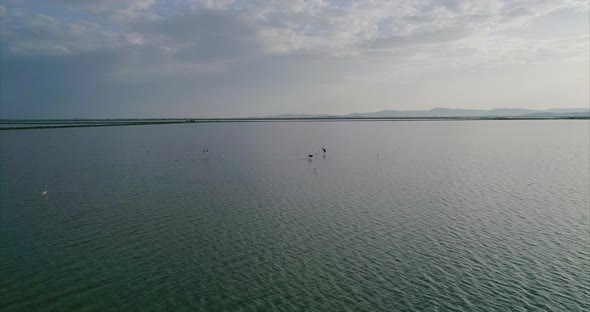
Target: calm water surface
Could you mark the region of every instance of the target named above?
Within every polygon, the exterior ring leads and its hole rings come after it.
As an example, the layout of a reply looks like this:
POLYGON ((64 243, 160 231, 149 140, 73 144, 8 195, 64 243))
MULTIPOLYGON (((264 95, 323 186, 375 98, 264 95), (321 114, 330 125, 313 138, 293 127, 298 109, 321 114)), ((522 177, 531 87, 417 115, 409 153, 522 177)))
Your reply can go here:
POLYGON ((590 142, 588 121, 417 121, 413 122, 313 122, 194 124, 93 128, 8 131, 0 132, 0 311, 130 311, 134 310, 275 311, 584 311, 590 306, 590 142), (309 162, 305 155, 320 153, 309 162), (321 146, 328 149, 325 159, 320 151, 321 146))

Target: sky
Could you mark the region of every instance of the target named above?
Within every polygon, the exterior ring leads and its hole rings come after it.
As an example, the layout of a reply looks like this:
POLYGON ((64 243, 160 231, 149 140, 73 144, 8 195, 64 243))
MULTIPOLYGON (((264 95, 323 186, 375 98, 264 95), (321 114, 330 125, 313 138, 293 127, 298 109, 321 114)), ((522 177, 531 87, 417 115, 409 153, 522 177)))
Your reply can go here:
POLYGON ((217 0, 0 0, 0 118, 104 118, 235 117, 265 116, 285 113, 340 114, 386 110, 420 110, 438 107, 483 109, 502 108, 584 108, 590 106, 590 0, 430 0, 357 1, 291 0, 271 1, 217 0))

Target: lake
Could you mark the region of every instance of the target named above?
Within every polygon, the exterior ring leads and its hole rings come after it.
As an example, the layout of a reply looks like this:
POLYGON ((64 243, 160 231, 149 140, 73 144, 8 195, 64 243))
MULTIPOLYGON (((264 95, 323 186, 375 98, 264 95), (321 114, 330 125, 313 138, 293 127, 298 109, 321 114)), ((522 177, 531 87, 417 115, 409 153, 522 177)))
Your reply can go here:
POLYGON ((590 305, 590 121, 551 120, 543 121, 393 121, 220 123, 0 131, 0 309, 4 311, 130 311, 134 310, 211 311, 583 311, 590 305))

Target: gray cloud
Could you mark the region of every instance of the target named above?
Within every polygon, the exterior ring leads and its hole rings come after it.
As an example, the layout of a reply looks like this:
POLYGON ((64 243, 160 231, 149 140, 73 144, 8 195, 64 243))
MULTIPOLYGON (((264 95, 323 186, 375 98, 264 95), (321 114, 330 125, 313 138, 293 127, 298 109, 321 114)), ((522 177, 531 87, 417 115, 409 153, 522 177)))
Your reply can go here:
POLYGON ((60 55, 73 54, 117 47, 124 43, 121 34, 103 29, 99 24, 80 19, 61 19, 41 14, 27 14, 18 12, 12 15, 9 10, 3 9, 1 38, 2 42, 2 49, 7 49, 9 53, 20 55, 60 55))
POLYGON ((417 45, 433 43, 450 42, 468 37, 471 33, 470 29, 458 28, 449 28, 447 29, 418 33, 411 35, 395 35, 387 37, 378 38, 368 44, 368 48, 373 49, 385 49, 396 48, 402 46, 417 45))
POLYGON ((588 4, 582 1, 557 2, 540 0, 500 1, 402 1, 383 1, 353 2, 346 4, 323 1, 261 2, 227 1, 221 2, 181 0, 159 3, 153 0, 87 1, 54 0, 70 10, 82 10, 97 14, 116 15, 132 12, 125 21, 114 21, 108 26, 77 18, 59 18, 41 14, 16 14, 4 13, 5 43, 13 53, 45 52, 49 54, 82 52, 104 48, 120 47, 125 44, 140 45, 169 52, 182 60, 193 59, 200 63, 207 58, 219 62, 222 58, 230 61, 236 58, 236 54, 280 54, 298 51, 315 51, 337 55, 344 52, 357 53, 364 48, 382 48, 398 44, 419 44, 431 41, 454 41, 465 37, 485 35, 495 31, 525 24, 532 18, 548 14, 555 10, 566 8, 587 9, 588 4))
MULTIPOLYGON (((370 102, 373 109, 388 108, 392 101, 432 103, 409 92, 433 83, 435 77, 450 75, 449 81, 463 81, 464 76, 474 72, 493 73, 500 67, 508 74, 530 77, 530 84, 541 83, 539 72, 571 82, 572 88, 561 85, 561 89, 575 95, 576 104, 588 99, 587 92, 578 83, 589 80, 583 70, 588 63, 588 29, 576 27, 566 35, 536 39, 519 37, 514 30, 528 28, 536 21, 545 19, 559 27, 559 22, 551 20, 554 12, 564 12, 578 19, 588 13, 588 1, 515 0, 511 1, 405 1, 244 1, 151 0, 95 1, 54 0, 50 2, 38 1, 4 2, 0 8, 0 52, 3 113, 26 115, 26 111, 50 114, 52 107, 78 115, 115 112, 132 116, 139 110, 157 115, 200 114, 218 116, 294 112, 345 112, 370 102), (157 103, 173 103, 169 108, 157 103)), ((484 91, 492 78, 482 80, 473 90, 484 91)), ((455 98, 440 89, 440 100, 455 98)))
POLYGON ((260 50, 255 28, 238 15, 227 12, 211 11, 199 11, 188 14, 178 15, 173 17, 142 24, 137 24, 133 27, 146 38, 152 47, 161 48, 173 55, 180 60, 204 61, 211 60, 230 60, 250 55, 260 50))

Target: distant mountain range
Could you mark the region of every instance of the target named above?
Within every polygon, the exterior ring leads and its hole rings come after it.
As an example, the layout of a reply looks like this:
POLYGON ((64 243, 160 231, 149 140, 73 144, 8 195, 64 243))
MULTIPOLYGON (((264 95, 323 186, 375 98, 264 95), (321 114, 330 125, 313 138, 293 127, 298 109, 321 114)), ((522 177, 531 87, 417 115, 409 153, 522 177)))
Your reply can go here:
POLYGON ((483 110, 475 109, 461 109, 436 108, 429 110, 417 110, 411 111, 389 110, 367 113, 354 113, 343 115, 334 115, 320 114, 316 115, 310 114, 284 114, 265 117, 266 118, 410 118, 423 117, 427 118, 446 117, 529 117, 533 118, 538 117, 590 117, 590 110, 585 108, 559 109, 536 110, 528 109, 519 109, 515 108, 483 110))

